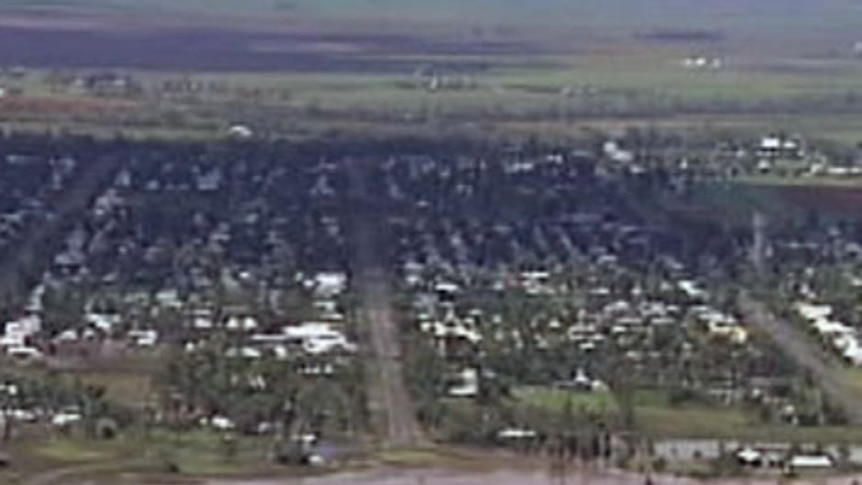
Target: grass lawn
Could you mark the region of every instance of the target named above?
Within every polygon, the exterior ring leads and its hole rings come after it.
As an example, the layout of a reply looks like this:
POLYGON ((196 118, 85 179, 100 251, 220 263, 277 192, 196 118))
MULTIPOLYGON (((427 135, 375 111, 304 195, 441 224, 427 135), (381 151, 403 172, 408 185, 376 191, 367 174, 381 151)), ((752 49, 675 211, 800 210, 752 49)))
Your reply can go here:
POLYGON ((16 462, 39 462, 44 465, 40 468, 33 467, 32 473, 40 473, 53 468, 80 467, 93 467, 106 473, 120 472, 127 468, 131 471, 162 472, 169 461, 177 466, 182 474, 188 476, 224 476, 264 472, 275 469, 275 465, 268 461, 268 443, 259 439, 238 437, 233 453, 228 452, 220 435, 202 431, 175 434, 165 431, 154 431, 146 438, 133 434, 122 435, 114 440, 106 441, 59 437, 31 443, 19 450, 12 450, 16 462))
POLYGON ((712 439, 781 442, 862 443, 862 427, 838 426, 814 427, 800 427, 763 424, 752 414, 739 407, 725 407, 702 404, 685 404, 677 406, 671 406, 661 392, 637 393, 635 400, 635 413, 638 429, 646 435, 658 439, 712 439))
POLYGON ((264 472, 275 467, 268 459, 269 442, 259 438, 236 437, 234 452, 229 452, 220 434, 206 431, 195 431, 176 434, 166 431, 155 431, 145 441, 146 457, 158 467, 163 460, 169 459, 177 465, 182 474, 197 476, 235 475, 264 472))
POLYGON ((136 374, 132 373, 103 371, 104 372, 89 372, 78 375, 84 383, 100 386, 105 388, 108 399, 133 408, 142 407, 153 394, 152 384, 150 375, 143 373, 136 374))
POLYGON ((809 186, 837 187, 850 188, 862 188, 862 177, 843 178, 822 176, 802 177, 786 177, 765 175, 767 176, 752 176, 740 178, 739 181, 746 184, 769 186, 783 186, 787 187, 794 186, 802 187, 809 186))
POLYGON ((36 454, 49 459, 65 462, 90 462, 110 459, 115 457, 117 451, 110 448, 115 447, 116 443, 101 443, 90 441, 56 438, 58 439, 51 439, 33 450, 36 454))
POLYGON ((71 368, 65 367, 61 364, 54 368, 19 366, 12 362, 0 361, 0 365, 7 364, 6 372, 12 375, 35 379, 43 379, 52 372, 56 372, 60 379, 67 384, 71 384, 73 380, 78 379, 83 383, 104 388, 108 400, 133 408, 142 407, 154 393, 153 377, 160 369, 163 364, 157 355, 141 355, 106 361, 93 361, 78 368, 71 368))
POLYGON ((15 467, 7 473, 0 470, 0 483, 28 483, 28 479, 38 480, 43 476, 53 476, 51 483, 58 483, 62 480, 81 477, 104 479, 106 483, 115 483, 110 477, 131 473, 163 473, 167 455, 177 465, 184 476, 231 476, 269 471, 272 466, 265 462, 265 448, 262 443, 243 440, 238 441, 237 453, 231 457, 226 456, 218 436, 207 433, 187 433, 177 436, 162 432, 153 432, 148 439, 141 440, 133 435, 122 435, 115 440, 103 441, 72 437, 56 437, 29 443, 21 447, 10 449, 15 467))
POLYGON ((860 396, 862 396, 862 369, 853 367, 849 367, 841 370, 841 376, 847 385, 849 386, 859 393, 860 396))
MULTIPOLYGON (((705 403, 687 403, 672 405, 664 391, 637 391, 633 397, 636 428, 639 433, 654 439, 711 439, 731 441, 739 440, 748 441, 819 443, 830 444, 845 443, 862 445, 862 427, 838 426, 814 427, 797 427, 762 423, 755 414, 742 407, 727 407, 705 403)), ((567 401, 571 402, 574 410, 582 409, 607 415, 620 412, 620 403, 612 393, 578 393, 544 387, 521 387, 514 390, 514 395, 519 402, 527 407, 557 413, 565 408, 567 401)), ((856 376, 858 384, 862 389, 862 370, 856 376)))
POLYGON ((569 403, 574 411, 583 410, 587 412, 603 414, 612 414, 618 412, 619 408, 615 396, 610 392, 577 392, 568 390, 545 387, 522 387, 514 390, 514 397, 526 404, 550 410, 562 411, 569 403))
POLYGON ((640 431, 649 436, 675 438, 719 438, 736 437, 741 433, 751 431, 751 422, 741 410, 689 405, 689 406, 672 407, 667 404, 656 404, 636 404, 635 409, 636 422, 640 431))

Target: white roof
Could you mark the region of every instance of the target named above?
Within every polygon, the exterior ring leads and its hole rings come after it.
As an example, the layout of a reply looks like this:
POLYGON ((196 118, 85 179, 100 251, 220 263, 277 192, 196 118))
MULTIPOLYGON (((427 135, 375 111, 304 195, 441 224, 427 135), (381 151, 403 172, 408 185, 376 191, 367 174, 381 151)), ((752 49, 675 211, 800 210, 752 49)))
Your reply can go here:
POLYGON ((116 325, 121 324, 121 316, 117 314, 88 313, 85 317, 87 323, 105 332, 109 331, 116 325))
POLYGON ((229 357, 235 357, 250 359, 259 359, 263 356, 261 351, 252 347, 243 346, 245 347, 241 347, 228 349, 226 355, 229 357))
POLYGON ((832 315, 833 311, 832 307, 828 305, 811 304, 803 302, 797 302, 795 306, 797 313, 805 319, 811 321, 828 318, 832 315))
POLYGON ((229 128, 228 132, 230 135, 239 137, 243 138, 247 138, 253 136, 253 131, 248 127, 244 125, 234 125, 229 128))
POLYGON ((79 337, 78 331, 75 329, 66 329, 57 335, 54 340, 58 342, 64 342, 77 341, 79 337))
POLYGON ((473 343, 479 343, 482 339, 482 335, 477 331, 468 327, 462 323, 457 323, 453 325, 447 325, 440 322, 434 322, 421 325, 424 332, 432 331, 434 336, 438 338, 454 337, 455 338, 463 338, 473 343))
POLYGON ((547 279, 551 276, 550 272, 546 271, 526 271, 521 273, 521 277, 524 279, 529 279, 533 280, 542 279, 547 279))
POLYGON ((777 137, 764 137, 761 141, 760 145, 762 149, 772 149, 770 150, 779 149, 782 147, 782 142, 781 138, 777 137))
POLYGON ((30 334, 19 332, 13 331, 9 331, 7 328, 7 331, 4 335, 0 336, 0 345, 6 346, 21 345, 26 339, 30 334))
POLYGON ((254 343, 268 344, 269 343, 280 343, 285 342, 288 338, 288 336, 284 334, 268 334, 258 333, 250 336, 250 341, 254 343))
POLYGON ((342 333, 332 327, 332 325, 326 323, 310 322, 295 326, 287 326, 282 329, 283 334, 290 338, 301 339, 305 339, 330 336, 335 335, 342 335, 342 333))
POLYGON ((817 331, 822 334, 845 335, 853 335, 854 331, 852 328, 841 322, 823 319, 815 320, 812 325, 815 329, 817 331))
POLYGON ((502 439, 528 439, 535 438, 539 435, 536 431, 527 429, 508 428, 502 430, 498 432, 498 437, 502 439))
POLYGON ((762 458, 762 453, 751 448, 747 447, 737 452, 736 456, 740 459, 747 462, 752 462, 762 458))
POLYGON ((796 455, 791 458, 790 462, 790 466, 794 468, 829 468, 833 466, 832 460, 829 456, 823 455, 796 455))
POLYGON ((13 321, 7 322, 5 326, 5 334, 14 334, 31 335, 37 333, 41 330, 41 319, 36 315, 30 315, 13 321))
POLYGON ((347 276, 345 273, 335 272, 323 272, 315 275, 314 282, 317 286, 334 289, 339 289, 344 287, 347 282, 347 276))
POLYGON ((127 336, 134 339, 145 340, 149 340, 156 341, 158 338, 158 331, 151 329, 140 329, 138 330, 132 330, 128 332, 127 336))
POLYGON ((691 280, 682 280, 677 282, 677 287, 684 292, 687 296, 695 298, 702 298, 707 296, 705 291, 698 287, 697 283, 691 280))
POLYGON ((241 317, 237 316, 233 316, 228 319, 227 328, 233 330, 253 330, 257 328, 258 324, 257 320, 253 317, 249 316, 241 317))
POLYGON ((842 356, 847 359, 851 361, 855 365, 862 365, 862 347, 859 346, 859 342, 855 340, 850 340, 844 347, 840 347, 842 356))
POLYGON ((452 293, 456 293, 460 291, 460 288, 457 284, 448 282, 440 282, 435 285, 435 291, 441 292, 452 293))

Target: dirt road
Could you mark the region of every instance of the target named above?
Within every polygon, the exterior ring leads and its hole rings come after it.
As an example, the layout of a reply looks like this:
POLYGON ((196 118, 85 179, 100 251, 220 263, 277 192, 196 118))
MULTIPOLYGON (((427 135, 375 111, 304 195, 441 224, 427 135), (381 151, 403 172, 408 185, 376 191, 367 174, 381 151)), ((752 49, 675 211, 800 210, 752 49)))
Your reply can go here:
POLYGON ((362 302, 360 320, 367 328, 367 340, 373 359, 374 376, 370 376, 370 404, 373 412, 382 418, 381 428, 388 446, 397 447, 416 445, 420 439, 419 427, 416 421, 414 407, 405 385, 397 323, 394 317, 391 291, 382 253, 385 247, 385 225, 375 209, 374 198, 368 187, 368 172, 363 164, 355 163, 351 170, 351 197, 352 209, 355 215, 353 222, 353 239, 355 246, 354 278, 362 302))
POLYGON ((862 425, 862 397, 839 378, 837 371, 829 362, 829 357, 801 330, 792 324, 777 317, 768 310, 764 304, 754 299, 750 295, 743 293, 738 300, 740 308, 746 316, 749 323, 765 333, 790 357, 802 368, 810 372, 821 387, 834 402, 841 407, 850 423, 856 425, 862 425))

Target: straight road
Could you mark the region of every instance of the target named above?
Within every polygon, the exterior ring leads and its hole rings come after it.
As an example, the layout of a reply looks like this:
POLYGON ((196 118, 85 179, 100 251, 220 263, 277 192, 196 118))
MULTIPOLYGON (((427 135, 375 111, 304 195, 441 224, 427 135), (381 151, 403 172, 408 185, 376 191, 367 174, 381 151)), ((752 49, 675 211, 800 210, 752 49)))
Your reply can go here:
POLYGON ((353 218, 354 258, 354 276, 361 300, 361 323, 367 326, 368 335, 367 342, 372 353, 374 375, 370 377, 370 406, 383 420, 381 432, 385 435, 386 444, 391 447, 402 447, 417 445, 420 439, 419 427, 415 415, 415 408, 405 385, 398 326, 394 315, 392 296, 382 251, 386 249, 385 226, 375 206, 375 199, 369 189, 369 175, 366 165, 354 161, 350 168, 351 198, 353 218))
POLYGON ((792 323, 778 318, 762 303, 743 292, 739 299, 739 305, 749 323, 765 333, 790 357, 796 362, 798 366, 809 371, 820 386, 833 402, 842 408, 849 422, 855 425, 862 425, 862 397, 837 375, 837 369, 830 364, 829 356, 813 342, 810 337, 792 323))

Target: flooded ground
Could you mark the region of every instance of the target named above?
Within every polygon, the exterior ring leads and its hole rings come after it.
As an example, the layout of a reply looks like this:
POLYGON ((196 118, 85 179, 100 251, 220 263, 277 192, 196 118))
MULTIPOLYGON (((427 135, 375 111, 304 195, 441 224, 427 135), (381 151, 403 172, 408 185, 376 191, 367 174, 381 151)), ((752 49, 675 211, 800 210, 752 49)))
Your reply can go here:
POLYGON ((632 477, 607 475, 603 476, 580 473, 561 474, 540 470, 499 470, 491 472, 472 472, 431 469, 406 470, 402 469, 385 469, 379 470, 301 479, 273 479, 242 481, 225 481, 213 482, 209 485, 416 485, 551 485, 593 483, 599 483, 609 485, 643 483, 643 479, 632 477))
MULTIPOLYGON (((206 485, 587 485, 643 485, 647 483, 645 476, 628 473, 607 471, 596 472, 582 471, 573 471, 566 473, 558 473, 547 470, 498 470, 491 472, 465 472, 430 469, 405 470, 401 469, 383 469, 378 470, 299 479, 266 479, 231 481, 213 481, 206 485)), ((656 477, 650 482, 655 485, 701 485, 705 483, 712 485, 773 485, 777 483, 790 483, 808 485, 848 485, 859 483, 860 477, 827 477, 817 476, 787 482, 776 477, 728 479, 700 481, 694 479, 677 477, 656 477)))
MULTIPOLYGON (((549 465, 536 461, 521 462, 522 458, 510 456, 504 458, 493 455, 477 455, 476 468, 427 468, 423 469, 387 468, 349 472, 303 479, 291 478, 213 481, 206 485, 451 485, 646 485, 646 476, 607 468, 582 469, 573 466, 566 470, 552 470, 549 465)), ((862 476, 839 476, 829 477, 822 475, 803 476, 789 483, 777 475, 731 479, 716 479, 705 481, 685 477, 657 476, 652 479, 652 485, 774 485, 778 483, 786 483, 820 485, 849 485, 862 483, 862 476)), ((715 440, 671 440, 657 443, 655 453, 670 460, 690 460, 697 456, 704 458, 718 457, 723 444, 715 440)), ((862 464, 862 447, 851 447, 849 459, 858 466, 862 464)), ((732 449, 743 444, 730 442, 723 445, 732 449)), ((834 453, 838 452, 827 447, 827 451, 834 453)), ((777 448, 783 444, 771 444, 777 448)))
MULTIPOLYGON (((421 468, 381 467, 314 477, 296 478, 239 479, 209 481, 206 485, 587 485, 645 485, 649 482, 644 475, 621 471, 599 466, 584 468, 572 464, 566 469, 554 468, 545 460, 501 453, 474 453, 466 461, 454 466, 438 466, 421 468)), ((687 477, 665 476, 654 476, 649 483, 653 485, 773 485, 784 483, 807 485, 852 485, 862 483, 862 475, 850 476, 831 476, 819 475, 803 476, 791 482, 776 475, 764 475, 757 477, 715 479, 706 481, 687 477)), ((656 443, 656 453, 670 460, 683 459, 688 460, 698 455, 703 458, 713 458, 718 456, 721 445, 717 440, 669 440, 656 443)), ((862 447, 853 447, 849 450, 851 461, 862 465, 862 447)), ((732 448, 742 443, 724 443, 732 448)))

